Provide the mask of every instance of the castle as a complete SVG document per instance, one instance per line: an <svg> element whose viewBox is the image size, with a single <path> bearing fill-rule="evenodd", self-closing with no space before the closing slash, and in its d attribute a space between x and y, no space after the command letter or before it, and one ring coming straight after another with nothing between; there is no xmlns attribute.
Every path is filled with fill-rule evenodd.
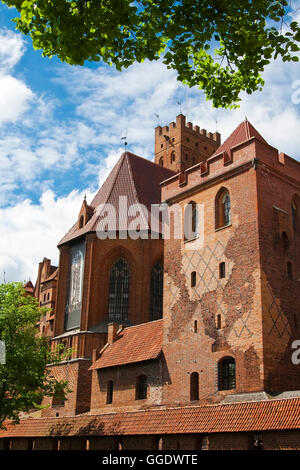
<svg viewBox="0 0 300 470"><path fill-rule="evenodd" d="M221 134L208 132L188 122L181 113L173 123L155 129L155 163L125 151L90 204L84 199L73 226L58 244L60 255L58 268L46 258L40 263L36 285L29 283L25 286L28 293L37 296L41 305L51 308L36 326L40 333L48 336L52 348L59 344L73 349L69 357L51 368L56 378L68 380L71 391L66 397L59 395L45 399L41 416L24 419L16 426L10 426L0 434L1 448L71 449L213 449L300 448L300 367L292 358L294 341L300 337L300 163L271 146L247 120L241 123L221 145ZM139 206L135 236L128 237L128 227L132 227L137 213L129 211ZM167 237L161 216L164 206L169 212ZM179 236L174 236L176 221L181 214L184 222ZM117 221L113 224L108 207L112 209ZM122 205L125 198L127 206L126 212ZM154 207L160 209L153 218ZM185 231L186 219L190 229Z"/></svg>

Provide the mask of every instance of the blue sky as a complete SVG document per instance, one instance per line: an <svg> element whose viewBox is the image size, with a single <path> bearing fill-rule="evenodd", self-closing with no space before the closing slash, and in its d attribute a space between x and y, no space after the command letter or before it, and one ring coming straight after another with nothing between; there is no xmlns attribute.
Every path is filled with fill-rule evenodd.
<svg viewBox="0 0 300 470"><path fill-rule="evenodd" d="M300 128L300 67L299 63L285 64L278 60L267 67L264 77L267 82L262 93L258 92L251 96L244 96L240 110L214 110L201 91L182 86L177 80L175 72L166 69L160 62L136 64L120 73L112 67L89 63L83 67L74 67L63 64L57 59L42 58L41 51L34 51L30 40L15 31L14 25L10 20L14 15L13 11L0 3L0 233L1 237L0 258L0 283L5 270L7 281L22 281L30 277L34 282L37 272L37 264L44 256L52 259L53 263L58 263L58 252L56 245L77 217L85 193L89 202L123 151L121 139L127 128L128 150L152 160L154 149L154 129L157 124L155 113L159 114L160 124L164 125L174 120L179 111L178 100L182 100L182 111L188 120L212 132L216 131L216 124L223 141L246 116L271 145L300 160L299 132ZM300 19L297 9L300 5L299 1L293 3L295 19Z"/></svg>

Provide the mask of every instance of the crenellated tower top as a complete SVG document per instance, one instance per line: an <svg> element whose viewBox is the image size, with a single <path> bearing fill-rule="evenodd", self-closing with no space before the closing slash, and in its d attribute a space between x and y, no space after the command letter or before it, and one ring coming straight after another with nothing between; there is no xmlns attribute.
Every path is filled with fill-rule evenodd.
<svg viewBox="0 0 300 470"><path fill-rule="evenodd" d="M165 167L174 171L180 172L199 163L204 161L212 155L221 144L221 136L218 132L212 133L200 128L199 126L194 125L190 122L186 123L186 118L183 114L179 114L176 118L176 123L172 122L167 126L162 127L158 126L155 130L155 163Z"/></svg>

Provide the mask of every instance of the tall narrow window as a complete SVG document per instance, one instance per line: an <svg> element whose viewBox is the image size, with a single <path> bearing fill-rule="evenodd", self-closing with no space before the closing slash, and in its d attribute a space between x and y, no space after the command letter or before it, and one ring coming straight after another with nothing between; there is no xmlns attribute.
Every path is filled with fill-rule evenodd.
<svg viewBox="0 0 300 470"><path fill-rule="evenodd" d="M283 232L282 235L282 247L285 254L289 249L289 239L286 232Z"/></svg>
<svg viewBox="0 0 300 470"><path fill-rule="evenodd" d="M235 362L234 358L230 357L226 357L221 360L218 364L218 389L221 390L227 390L234 389L236 385L236 377Z"/></svg>
<svg viewBox="0 0 300 470"><path fill-rule="evenodd" d="M159 164L162 168L164 165L164 161L162 157L159 159Z"/></svg>
<svg viewBox="0 0 300 470"><path fill-rule="evenodd" d="M124 258L120 257L112 266L110 272L109 298L109 302L108 315L109 321L116 322L122 322L128 318L129 290L129 284L130 270L127 262Z"/></svg>
<svg viewBox="0 0 300 470"><path fill-rule="evenodd" d="M198 213L197 206L196 202L192 201L187 204L185 208L184 219L184 232L185 240L191 240L196 238L198 234Z"/></svg>
<svg viewBox="0 0 300 470"><path fill-rule="evenodd" d="M298 227L298 213L297 206L295 201L292 201L291 210L292 208L292 223L294 231L297 231Z"/></svg>
<svg viewBox="0 0 300 470"><path fill-rule="evenodd" d="M85 246L85 242L76 243L71 249L68 283L68 291L67 304L65 308L65 329L68 330L76 328L80 326L81 314L82 298L83 288L84 266Z"/></svg>
<svg viewBox="0 0 300 470"><path fill-rule="evenodd" d="M220 280L221 278L225 278L226 273L225 266L225 262L221 262L219 265L219 276Z"/></svg>
<svg viewBox="0 0 300 470"><path fill-rule="evenodd" d="M153 267L151 273L150 297L150 321L156 320L162 318L163 302L163 266L161 262L157 262Z"/></svg>
<svg viewBox="0 0 300 470"><path fill-rule="evenodd" d="M191 274L191 287L195 287L196 285L196 273L194 270Z"/></svg>
<svg viewBox="0 0 300 470"><path fill-rule="evenodd" d="M141 375L137 378L136 387L136 400L140 400L148 398L147 397L147 378L145 375Z"/></svg>
<svg viewBox="0 0 300 470"><path fill-rule="evenodd" d="M113 400L113 382L111 379L107 384L107 393L106 402L107 404L111 404Z"/></svg>
<svg viewBox="0 0 300 470"><path fill-rule="evenodd" d="M197 372L193 372L190 376L190 400L192 401L199 400L199 375Z"/></svg>
<svg viewBox="0 0 300 470"><path fill-rule="evenodd" d="M221 329L221 314L218 314L217 317L216 323L217 329Z"/></svg>
<svg viewBox="0 0 300 470"><path fill-rule="evenodd" d="M83 228L84 224L84 215L81 215L80 219L79 220L79 229Z"/></svg>
<svg viewBox="0 0 300 470"><path fill-rule="evenodd" d="M230 198L229 193L226 189L223 189L217 194L216 199L215 209L216 215L215 213L216 223L216 228L221 228L230 225L231 221L231 202Z"/></svg>
<svg viewBox="0 0 300 470"><path fill-rule="evenodd" d="M175 153L173 150L170 157L170 161L172 164L175 160Z"/></svg>

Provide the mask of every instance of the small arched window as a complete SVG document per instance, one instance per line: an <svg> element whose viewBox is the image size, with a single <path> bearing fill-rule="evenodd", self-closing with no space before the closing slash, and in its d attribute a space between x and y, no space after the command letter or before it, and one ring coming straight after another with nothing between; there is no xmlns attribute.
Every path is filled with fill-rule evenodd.
<svg viewBox="0 0 300 470"><path fill-rule="evenodd" d="M197 372L193 372L190 376L190 401L200 400L199 399L199 375Z"/></svg>
<svg viewBox="0 0 300 470"><path fill-rule="evenodd" d="M150 321L156 320L162 318L163 302L163 266L161 262L157 262L153 267L151 273L150 296Z"/></svg>
<svg viewBox="0 0 300 470"><path fill-rule="evenodd" d="M226 189L222 189L216 196L215 211L216 224L216 228L220 228L225 227L231 224L231 202L229 193Z"/></svg>
<svg viewBox="0 0 300 470"><path fill-rule="evenodd" d="M196 202L192 201L191 201L186 205L185 209L184 218L184 230L185 240L190 240L195 239L198 235L198 211Z"/></svg>
<svg viewBox="0 0 300 470"><path fill-rule="evenodd" d="M84 215L81 215L79 221L79 229L83 228L84 224Z"/></svg>
<svg viewBox="0 0 300 470"><path fill-rule="evenodd" d="M140 375L137 379L136 384L136 400L142 400L147 398L147 376L143 375Z"/></svg>
<svg viewBox="0 0 300 470"><path fill-rule="evenodd" d="M221 390L230 390L235 388L236 384L236 376L235 359L231 357L226 357L219 361L218 366L218 389Z"/></svg>
<svg viewBox="0 0 300 470"><path fill-rule="evenodd" d="M159 166L163 167L164 165L164 161L162 156L159 160Z"/></svg>
<svg viewBox="0 0 300 470"><path fill-rule="evenodd" d="M291 205L292 215L292 222L293 228L295 232L298 230L298 210L297 205L295 201L296 200L293 200Z"/></svg>
<svg viewBox="0 0 300 470"><path fill-rule="evenodd" d="M109 382L108 380L107 387L107 393L106 402L107 404L111 404L113 400L113 382L111 379Z"/></svg>
<svg viewBox="0 0 300 470"><path fill-rule="evenodd" d="M175 151L173 151L171 152L170 161L171 163L175 162Z"/></svg>
<svg viewBox="0 0 300 470"><path fill-rule="evenodd" d="M129 292L129 285L130 271L129 266L126 260L121 256L112 266L110 270L109 297L108 317L110 322L118 322L120 323L128 318Z"/></svg>

